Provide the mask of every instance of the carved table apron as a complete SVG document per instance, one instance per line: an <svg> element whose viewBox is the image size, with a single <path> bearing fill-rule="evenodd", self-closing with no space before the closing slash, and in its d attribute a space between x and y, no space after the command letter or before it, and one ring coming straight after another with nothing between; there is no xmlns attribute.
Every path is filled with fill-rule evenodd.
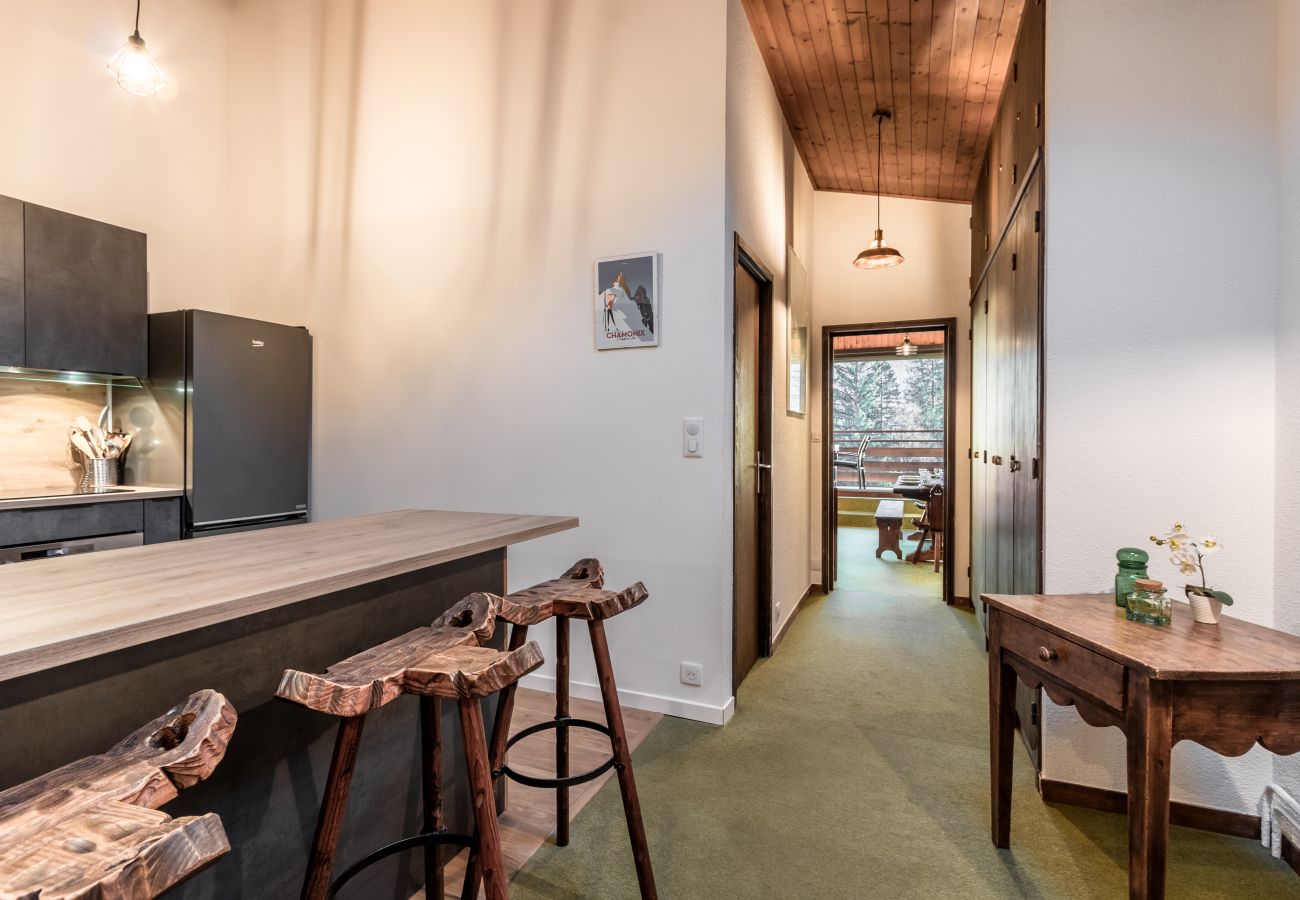
<svg viewBox="0 0 1300 900"><path fill-rule="evenodd" d="M1130 897L1148 900L1163 898L1169 825L1171 747L1189 739L1225 756L1242 756L1256 743L1281 756L1300 752L1300 637L1225 617L1218 626L1196 624L1187 605L1176 602L1172 626L1154 627L1127 621L1110 595L986 595L989 633L992 836L995 847L1009 848L1016 679L1043 690L1055 703L1075 706L1087 724L1120 727L1127 739Z"/></svg>

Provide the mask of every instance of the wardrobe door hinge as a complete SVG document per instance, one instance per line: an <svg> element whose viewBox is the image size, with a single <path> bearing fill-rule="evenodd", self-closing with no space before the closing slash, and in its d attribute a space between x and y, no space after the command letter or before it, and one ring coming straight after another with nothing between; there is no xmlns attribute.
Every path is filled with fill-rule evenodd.
<svg viewBox="0 0 1300 900"><path fill-rule="evenodd" d="M1013 252L1011 258L1011 267L1012 271L1017 271L1017 254Z"/></svg>
<svg viewBox="0 0 1300 900"><path fill-rule="evenodd" d="M1031 479L1040 479L1040 463L1038 458L1033 458L1031 464Z"/></svg>
<svg viewBox="0 0 1300 900"><path fill-rule="evenodd" d="M1034 214L1034 229L1035 233L1041 232L1041 217L1042 215L1041 210L1036 210Z"/></svg>

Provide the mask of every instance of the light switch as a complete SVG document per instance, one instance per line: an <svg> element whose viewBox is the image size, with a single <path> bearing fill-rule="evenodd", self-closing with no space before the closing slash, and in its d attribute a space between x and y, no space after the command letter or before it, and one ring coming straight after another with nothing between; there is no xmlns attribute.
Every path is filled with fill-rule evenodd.
<svg viewBox="0 0 1300 900"><path fill-rule="evenodd" d="M688 417L683 420L683 456L693 458L703 457L703 419L699 417Z"/></svg>

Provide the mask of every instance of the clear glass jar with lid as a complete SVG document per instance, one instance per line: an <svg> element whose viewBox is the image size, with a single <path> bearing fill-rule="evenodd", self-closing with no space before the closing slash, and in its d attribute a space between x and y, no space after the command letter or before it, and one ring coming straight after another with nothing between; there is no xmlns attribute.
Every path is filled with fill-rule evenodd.
<svg viewBox="0 0 1300 900"><path fill-rule="evenodd" d="M1126 614L1127 620L1158 626L1168 626L1172 621L1172 601L1161 582L1150 579L1138 579L1135 583L1135 590L1128 596Z"/></svg>

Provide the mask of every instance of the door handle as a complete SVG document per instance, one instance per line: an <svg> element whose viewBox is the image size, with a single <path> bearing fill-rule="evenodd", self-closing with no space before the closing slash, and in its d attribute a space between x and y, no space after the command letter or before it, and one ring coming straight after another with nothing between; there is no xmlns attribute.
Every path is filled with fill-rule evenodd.
<svg viewBox="0 0 1300 900"><path fill-rule="evenodd" d="M1017 458L1013 455L1010 460L1009 465L1009 472L1015 472L1020 471L1022 467L1022 461L1015 459Z"/></svg>
<svg viewBox="0 0 1300 900"><path fill-rule="evenodd" d="M762 494L762 470L772 470L772 464L761 462L761 452L756 452L755 461L752 465L757 469L755 481L756 493Z"/></svg>
<svg viewBox="0 0 1300 900"><path fill-rule="evenodd" d="M999 455L994 455L991 459L992 463L999 466L1003 464L1003 457Z"/></svg>

